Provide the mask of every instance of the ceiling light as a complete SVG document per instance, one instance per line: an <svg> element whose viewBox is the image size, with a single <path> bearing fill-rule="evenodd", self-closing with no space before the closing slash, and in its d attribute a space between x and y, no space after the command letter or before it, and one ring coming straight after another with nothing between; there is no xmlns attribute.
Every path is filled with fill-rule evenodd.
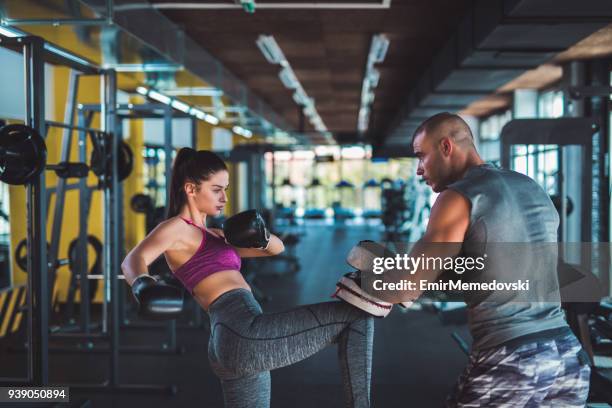
<svg viewBox="0 0 612 408"><path fill-rule="evenodd" d="M360 132L364 132L367 130L368 126L370 109L366 106L362 106L360 109L358 117L358 131Z"/></svg>
<svg viewBox="0 0 612 408"><path fill-rule="evenodd" d="M251 131L240 126L234 126L232 129L234 133L235 133L246 138L250 138L252 137L252 133Z"/></svg>
<svg viewBox="0 0 612 408"><path fill-rule="evenodd" d="M219 123L219 119L216 117L210 114L206 113L199 109L194 107L192 107L189 112L192 115L196 117L201 120L205 121L210 124L212 125L216 125Z"/></svg>
<svg viewBox="0 0 612 408"><path fill-rule="evenodd" d="M307 101L307 97L299 87L293 94L292 96L294 101L300 106L306 106Z"/></svg>
<svg viewBox="0 0 612 408"><path fill-rule="evenodd" d="M148 97L164 104L169 105L171 102L171 98L158 92L154 90L150 90L148 94Z"/></svg>
<svg viewBox="0 0 612 408"><path fill-rule="evenodd" d="M366 66L366 69L362 85L361 100L361 104L358 116L358 122L357 124L358 132L363 133L367 130L371 111L370 105L374 102L375 96L374 88L376 88L380 81L380 71L374 67L374 63L380 63L384 61L389 45L389 40L384 34L377 34L372 37L370 49Z"/></svg>
<svg viewBox="0 0 612 408"><path fill-rule="evenodd" d="M279 77L284 86L289 89L296 89L299 85L299 83L292 69L288 66L282 69L279 73Z"/></svg>
<svg viewBox="0 0 612 408"><path fill-rule="evenodd" d="M105 64L103 68L111 68L118 72L175 72L183 70L183 66L175 64L159 63L144 63L140 64Z"/></svg>
<svg viewBox="0 0 612 408"><path fill-rule="evenodd" d="M369 71L368 77L367 77L371 87L377 87L380 77L380 73L377 69L373 68Z"/></svg>
<svg viewBox="0 0 612 408"><path fill-rule="evenodd" d="M312 106L308 106L304 107L303 111L304 115L308 116L312 116L316 114L316 109L315 111L314 106L310 105Z"/></svg>
<svg viewBox="0 0 612 408"><path fill-rule="evenodd" d="M223 91L219 89L212 87L181 87L165 91L166 94L172 96L223 96Z"/></svg>
<svg viewBox="0 0 612 408"><path fill-rule="evenodd" d="M193 107L192 107L189 112L191 115L195 116L200 119L204 120L204 118L205 112L197 108Z"/></svg>
<svg viewBox="0 0 612 408"><path fill-rule="evenodd" d="M286 59L282 51L275 40L273 36L269 35L260 35L257 40L256 43L262 53L268 62L274 64L279 64L283 65L286 64Z"/></svg>
<svg viewBox="0 0 612 408"><path fill-rule="evenodd" d="M205 114L204 120L208 123L214 125L218 125L219 123L219 119L216 117L210 114Z"/></svg>
<svg viewBox="0 0 612 408"><path fill-rule="evenodd" d="M174 108L180 111L185 113L189 113L190 109L190 106L187 104L179 100L175 99L173 101L172 99L171 106Z"/></svg>
<svg viewBox="0 0 612 408"><path fill-rule="evenodd" d="M370 52L373 58L373 63L380 63L384 61L389 45L389 41L387 37L383 34L378 34L373 36Z"/></svg>
<svg viewBox="0 0 612 408"><path fill-rule="evenodd" d="M284 86L289 89L295 89L292 97L296 104L303 109L303 113L309 117L318 131L322 129L327 130L316 110L314 100L307 95L279 46L272 35L260 35L256 42L257 45L267 61L273 64L280 64L283 68L278 75Z"/></svg>
<svg viewBox="0 0 612 408"><path fill-rule="evenodd" d="M327 132L328 129L327 128L325 125L321 123L322 124L316 124L315 126L315 130L317 130L319 132L324 133L322 132Z"/></svg>

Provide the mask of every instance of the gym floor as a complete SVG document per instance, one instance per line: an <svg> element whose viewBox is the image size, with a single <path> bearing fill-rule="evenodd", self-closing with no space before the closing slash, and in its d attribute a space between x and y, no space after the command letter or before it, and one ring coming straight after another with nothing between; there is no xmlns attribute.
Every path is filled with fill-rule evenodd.
<svg viewBox="0 0 612 408"><path fill-rule="evenodd" d="M374 407L440 407L468 359L450 336L456 330L465 338L469 338L466 326L443 326L436 315L421 311L400 312L397 308L388 318L376 321L376 328L372 385L372 401ZM207 354L208 330L191 328L178 330L177 338L179 345L186 348L185 354L120 354L120 382L127 384L174 384L178 386L178 395L170 396L157 392L133 393L80 391L71 387L72 402L89 399L93 407L223 407L220 384L209 368ZM298 274L281 276L265 273L259 274L256 283L271 299L262 304L265 311L279 311L301 304L328 301L338 277L349 270L343 260L352 245L362 239L381 239L377 227L359 226L342 227L325 225L313 225L306 228L296 251L302 267ZM321 408L343 406L341 383L335 347L331 347L296 365L272 371L272 407ZM99 382L106 378L108 367L108 356L104 354L51 352L50 361L50 378L52 383ZM164 330L127 328L121 332L121 345L153 346L161 344L166 336ZM3 348L3 364L15 366L14 374L19 375L18 367L22 367L24 354L16 353L6 354L7 344ZM271 265L264 270L282 270L282 264Z"/></svg>

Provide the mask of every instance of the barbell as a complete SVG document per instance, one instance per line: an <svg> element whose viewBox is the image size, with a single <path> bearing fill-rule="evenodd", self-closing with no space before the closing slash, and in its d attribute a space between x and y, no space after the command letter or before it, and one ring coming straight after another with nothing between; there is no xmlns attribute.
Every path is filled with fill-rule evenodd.
<svg viewBox="0 0 612 408"><path fill-rule="evenodd" d="M76 162L62 162L55 164L47 164L47 148L44 140L37 131L30 127L19 124L13 124L0 127L0 181L13 185L23 185L32 183L44 169L55 171L56 175L61 178L80 178L87 177L90 168L86 163ZM100 179L108 180L112 161L112 153L104 152L101 146L95 146L92 152L90 160L91 169ZM133 154L129 146L124 142L120 140L117 151L118 171L118 180L122 181L129 176L133 168Z"/></svg>

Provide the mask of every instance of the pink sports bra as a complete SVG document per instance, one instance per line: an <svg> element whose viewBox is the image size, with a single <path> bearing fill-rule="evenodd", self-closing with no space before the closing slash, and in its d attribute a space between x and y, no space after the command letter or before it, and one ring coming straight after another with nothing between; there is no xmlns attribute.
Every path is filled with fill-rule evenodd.
<svg viewBox="0 0 612 408"><path fill-rule="evenodd" d="M212 234L205 229L197 225L190 220L180 217L187 223L196 227L202 231L203 237L199 247L191 258L174 271L174 274L191 294L196 285L201 281L214 273L226 270L240 270L241 266L241 259L236 250L222 239Z"/></svg>

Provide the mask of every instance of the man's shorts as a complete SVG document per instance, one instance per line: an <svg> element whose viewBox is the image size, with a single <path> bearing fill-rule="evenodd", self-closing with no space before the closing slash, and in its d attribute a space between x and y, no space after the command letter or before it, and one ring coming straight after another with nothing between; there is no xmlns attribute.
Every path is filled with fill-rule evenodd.
<svg viewBox="0 0 612 408"><path fill-rule="evenodd" d="M556 338L530 342L517 346L502 346L473 352L466 368L460 377L453 392L447 401L447 407L493 407L497 406L512 407L585 407L589 389L590 368L586 354L575 336L570 333Z"/></svg>

